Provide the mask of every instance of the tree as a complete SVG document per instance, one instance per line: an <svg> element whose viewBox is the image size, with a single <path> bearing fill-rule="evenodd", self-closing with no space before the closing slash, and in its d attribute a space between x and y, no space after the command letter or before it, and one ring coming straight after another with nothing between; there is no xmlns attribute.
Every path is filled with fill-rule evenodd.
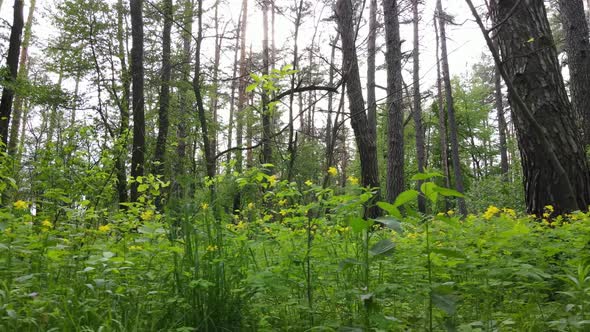
<svg viewBox="0 0 590 332"><path fill-rule="evenodd" d="M13 23L11 29L7 60L8 73L7 77L4 77L4 88L2 93L2 97L0 101L0 138L3 145L0 148L1 152L6 149L8 141L8 131L11 117L12 107L15 91L14 84L15 86L18 73L19 56L21 49L21 42L22 32L24 25L23 9L24 5L23 0L15 0L13 10Z"/></svg>
<svg viewBox="0 0 590 332"><path fill-rule="evenodd" d="M156 170L156 174L160 175L164 175L164 164L166 161L166 146L169 124L170 87L171 73L172 69L171 62L171 32L173 20L173 5L172 0L163 0L164 27L163 32L162 59L162 65L160 77L161 81L161 86L159 100L158 125L158 133L155 151Z"/></svg>
<svg viewBox="0 0 590 332"><path fill-rule="evenodd" d="M441 0L437 0L437 17L439 25L440 33L441 59L443 79L445 88L446 102L449 129L449 133L451 144L451 152L455 184L455 188L458 192L463 193L464 189L460 158L459 153L459 147L455 115L451 81L448 60L448 55L446 39L446 14L443 12ZM463 198L459 197L457 199L459 211L462 215L467 216L467 211L465 201Z"/></svg>
<svg viewBox="0 0 590 332"><path fill-rule="evenodd" d="M542 2L530 1L515 4L506 0L493 3L495 25L490 29L485 28L479 15L470 0L466 0L485 38L508 89L522 160L527 211L541 217L547 205L552 205L556 215L578 210L587 210L590 199L590 183L588 166L579 132L575 127L573 110L568 100L559 65L557 54L551 34L545 8ZM502 24L498 34L498 43L502 56L502 60L488 33L498 28L498 24Z"/></svg>
<svg viewBox="0 0 590 332"><path fill-rule="evenodd" d="M145 145L144 85L144 79L143 52L144 48L143 15L142 11L143 4L143 0L130 0L130 7L132 32L131 69L133 89L132 93L133 121L133 136L131 170L131 177L134 179L144 175ZM131 188L131 201L137 201L139 196L138 189L138 181L133 181Z"/></svg>
<svg viewBox="0 0 590 332"><path fill-rule="evenodd" d="M385 58L387 66L387 96L388 126L387 185L387 200L392 203L398 195L404 190L404 128L403 121L402 94L403 88L401 71L402 67L401 42L399 28L399 10L397 0L383 0L387 54Z"/></svg>
<svg viewBox="0 0 590 332"><path fill-rule="evenodd" d="M28 50L32 34L32 30L34 14L36 7L36 0L32 0L29 6L29 10L27 20L24 29L24 33L20 55L20 58L18 68L18 79L22 80L26 80L28 75ZM24 97L17 95L15 98L12 123L10 133L10 139L8 145L8 152L11 156L15 156L17 151L19 131L24 104Z"/></svg>
<svg viewBox="0 0 590 332"><path fill-rule="evenodd" d="M361 182L363 186L374 188L379 188L379 182L376 143L376 138L371 134L367 117L360 78L355 42L355 34L354 30L352 5L350 0L338 0L336 4L335 11L338 27L342 42L343 70L347 87L347 94L349 102L350 114L350 121L353 129L358 151L360 157L361 173ZM380 213L376 207L369 207L365 214L368 217L375 217Z"/></svg>
<svg viewBox="0 0 590 332"><path fill-rule="evenodd" d="M560 15L565 35L565 40L568 66L570 75L570 81L569 83L572 107L575 115L583 121L582 129L584 144L586 145L590 144L590 41L590 37L582 0L559 0Z"/></svg>
<svg viewBox="0 0 590 332"><path fill-rule="evenodd" d="M422 122L421 94L420 89L420 54L419 31L419 22L420 18L419 13L419 0L412 0L413 26L413 71L413 117L414 121L417 159L418 173L424 173L426 159L425 152L425 145L424 132ZM425 199L423 196L419 196L418 201L418 210L423 213L426 212ZM417 181L417 188L420 188L422 181Z"/></svg>
<svg viewBox="0 0 590 332"><path fill-rule="evenodd" d="M369 28L369 32L367 44L368 51L367 58L367 94L368 116L369 128L374 136L376 135L377 127L377 106L375 93L376 85L375 79L376 65L376 49L377 27L377 0L370 0Z"/></svg>
<svg viewBox="0 0 590 332"><path fill-rule="evenodd" d="M247 101L246 90L248 82L247 74L246 51L246 41L248 9L248 0L243 0L242 7L241 29L240 34L240 55L239 74L238 97L236 120L236 144L237 148L236 155L236 170L241 173L242 170L243 156L242 152L244 115Z"/></svg>

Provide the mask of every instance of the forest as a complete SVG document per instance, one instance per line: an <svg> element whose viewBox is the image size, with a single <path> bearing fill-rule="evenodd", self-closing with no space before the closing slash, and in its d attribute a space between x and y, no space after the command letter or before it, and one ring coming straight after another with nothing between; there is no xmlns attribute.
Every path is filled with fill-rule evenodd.
<svg viewBox="0 0 590 332"><path fill-rule="evenodd" d="M590 331L590 0L0 0L0 331Z"/></svg>

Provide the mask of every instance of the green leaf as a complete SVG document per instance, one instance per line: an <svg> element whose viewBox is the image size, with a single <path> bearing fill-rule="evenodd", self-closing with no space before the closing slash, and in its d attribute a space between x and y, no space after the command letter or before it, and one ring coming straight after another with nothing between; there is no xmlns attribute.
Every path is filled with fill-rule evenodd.
<svg viewBox="0 0 590 332"><path fill-rule="evenodd" d="M425 180L430 179L436 177L444 177L441 173L437 172L430 172L426 173L419 173L413 176L412 176L411 180L416 181Z"/></svg>
<svg viewBox="0 0 590 332"><path fill-rule="evenodd" d="M147 184L142 184L138 186L137 189L138 192L145 192L149 187L149 185Z"/></svg>
<svg viewBox="0 0 590 332"><path fill-rule="evenodd" d="M388 228L393 230L395 231L401 235L403 234L403 230L401 226L401 222L399 220L392 217L381 217L374 220L377 222L382 224Z"/></svg>
<svg viewBox="0 0 590 332"><path fill-rule="evenodd" d="M443 187L437 186L438 187L434 187L433 190L443 196L448 197L450 196L463 198L466 196L465 195L455 190Z"/></svg>
<svg viewBox="0 0 590 332"><path fill-rule="evenodd" d="M398 207L409 202L413 201L419 196L419 192L415 190L411 189L403 192L399 194L396 198L394 203L393 204L394 207Z"/></svg>
<svg viewBox="0 0 590 332"><path fill-rule="evenodd" d="M251 84L246 88L246 92L249 93L253 91L257 88L258 84L258 82L257 84L256 82Z"/></svg>
<svg viewBox="0 0 590 332"><path fill-rule="evenodd" d="M371 247L369 251L372 256L385 255L389 255L395 248L396 244L389 239L384 239L382 240L381 240Z"/></svg>
<svg viewBox="0 0 590 332"><path fill-rule="evenodd" d="M369 222L361 218L356 217L358 218L351 218L349 222L350 227L351 227L353 232L356 233L360 233L368 229L372 225Z"/></svg>
<svg viewBox="0 0 590 332"><path fill-rule="evenodd" d="M339 270L342 271L347 269L353 266L363 265L363 263L353 258L345 258L344 260L340 261L339 266Z"/></svg>
<svg viewBox="0 0 590 332"><path fill-rule="evenodd" d="M401 220L402 216L398 208L395 206L389 203L385 202L377 202L377 206L387 212L388 214L397 218Z"/></svg>
<svg viewBox="0 0 590 332"><path fill-rule="evenodd" d="M456 311L456 301L453 295L444 295L433 292L431 295L431 298L434 305L445 312L450 316L454 314Z"/></svg>
<svg viewBox="0 0 590 332"><path fill-rule="evenodd" d="M528 41L527 39L527 43L533 43L535 40L534 36L533 38L532 36Z"/></svg>
<svg viewBox="0 0 590 332"><path fill-rule="evenodd" d="M461 251L456 249L448 248L435 248L430 250L432 251L430 252L438 254L451 258L456 258L465 259L468 257Z"/></svg>
<svg viewBox="0 0 590 332"><path fill-rule="evenodd" d="M433 203L437 203L436 202L438 198L438 193L435 188L439 187L434 183L432 182L426 182L421 185L421 190L424 195Z"/></svg>

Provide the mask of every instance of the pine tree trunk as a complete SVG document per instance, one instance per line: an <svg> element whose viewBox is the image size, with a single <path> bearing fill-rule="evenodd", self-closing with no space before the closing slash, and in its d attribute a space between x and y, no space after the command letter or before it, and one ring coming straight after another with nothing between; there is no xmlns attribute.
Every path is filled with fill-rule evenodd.
<svg viewBox="0 0 590 332"><path fill-rule="evenodd" d="M289 161L287 173L288 182L292 180L296 156L297 154L297 136L295 135L294 124L295 119L294 114L294 94L290 94L289 105L289 137L287 150L289 155ZM298 40L304 2L300 0L297 10L294 26L294 37L292 69L295 70L299 70ZM291 90L295 89L297 74L293 74L291 77ZM299 116L303 116L303 114L299 114ZM299 103L301 104L301 98Z"/></svg>
<svg viewBox="0 0 590 332"><path fill-rule="evenodd" d="M397 0L383 0L387 52L385 58L387 66L387 90L388 128L387 182L387 200L392 203L398 195L404 190L404 150L403 133L404 129L403 120L403 98L402 94L403 88L401 69L401 44L399 28L399 19L398 4Z"/></svg>
<svg viewBox="0 0 590 332"><path fill-rule="evenodd" d="M450 177L450 171L448 153L448 140L446 114L444 105L443 90L442 85L441 62L439 53L440 51L440 37L437 20L435 15L433 22L434 22L436 41L436 54L437 76L437 93L438 115L439 121L438 125L441 154L441 163L443 174L445 177L445 184L447 188L451 188ZM445 210L449 209L448 199L445 198Z"/></svg>
<svg viewBox="0 0 590 332"><path fill-rule="evenodd" d="M127 36L124 25L125 21L124 6L123 0L118 0L117 38L118 48L118 57L121 67L122 95L120 105L120 111L119 138L116 164L118 201L121 203L128 201L126 161L128 152L127 145L129 133L129 128L130 112L129 110L131 89L130 87L131 83L129 70L127 64L127 55L125 49L125 44L127 40Z"/></svg>
<svg viewBox="0 0 590 332"><path fill-rule="evenodd" d="M504 112L503 100L502 87L501 76L500 72L496 66L494 78L495 84L495 105L497 113L499 144L500 153L501 161L501 169L502 179L507 182L509 181L509 168L507 148L507 141L506 136L507 126L505 117Z"/></svg>
<svg viewBox="0 0 590 332"><path fill-rule="evenodd" d="M219 88L219 70L221 58L221 52L223 44L224 36L225 31L220 34L219 25L219 1L216 1L215 6L214 22L215 36L215 45L214 58L212 72L212 79L210 91L210 100L209 105L212 115L211 125L209 127L211 143L211 152L213 156L217 154L218 138L217 127L219 122L218 116L219 94L218 92Z"/></svg>
<svg viewBox="0 0 590 332"><path fill-rule="evenodd" d="M32 29L34 14L36 7L36 0L31 0L27 20L24 29L24 34L21 49L18 72L18 78L22 80L26 80L28 76L28 49L32 33ZM17 152L19 134L19 130L21 123L21 119L24 103L24 99L22 96L16 95L14 104L13 117L10 133L10 139L8 145L8 155L15 156Z"/></svg>
<svg viewBox="0 0 590 332"><path fill-rule="evenodd" d="M236 118L235 111L235 102L236 100L235 91L237 87L236 81L238 79L236 78L238 66L238 56L240 48L239 46L240 40L241 24L241 20L242 16L240 12L240 15L236 31L236 36L234 48L234 56L232 76L231 91L230 95L229 118L228 130L227 147L229 150L232 146L233 142L233 133L235 118ZM232 154L230 150L227 154L227 161L228 165L232 159ZM228 172L231 169L228 167Z"/></svg>
<svg viewBox="0 0 590 332"><path fill-rule="evenodd" d="M423 173L425 169L425 151L424 132L422 122L421 91L420 90L420 56L419 33L419 21L418 0L412 0L413 26L413 43L414 41L413 50L413 116L414 120L417 160L418 173ZM426 211L426 204L424 196L418 196L418 210L424 214ZM423 181L417 181L417 189L419 189Z"/></svg>
<svg viewBox="0 0 590 332"><path fill-rule="evenodd" d="M236 145L238 149L236 152L236 170L240 173L243 169L243 154L241 150L243 147L243 139L244 115L247 101L246 90L245 92L248 82L246 56L246 37L247 29L248 7L248 0L243 0L242 8L241 31L240 35L241 39L240 44L240 72L238 92L238 99L236 119Z"/></svg>
<svg viewBox="0 0 590 332"><path fill-rule="evenodd" d="M163 32L162 59L162 65L160 79L161 83L159 101L158 124L158 133L155 150L156 174L163 175L165 170L166 156L166 144L168 135L169 123L170 86L171 74L171 33L173 21L173 5L172 0L165 0L163 3L164 27Z"/></svg>
<svg viewBox="0 0 590 332"><path fill-rule="evenodd" d="M143 4L143 0L130 0L130 8L132 31L131 69L133 86L132 97L133 119L133 141L131 167L131 177L135 179L144 175L145 147L145 130L144 99L144 67L143 63L144 49L143 15L142 10ZM131 186L131 201L135 202L139 197L138 188L138 182L133 182Z"/></svg>
<svg viewBox="0 0 590 332"><path fill-rule="evenodd" d="M571 212L577 209L586 210L590 201L590 181L587 162L580 134L576 129L573 110L567 96L544 4L538 1L523 0L514 11L515 0L504 0L497 3L497 18L503 18L511 14L499 31L499 44L503 59L506 84L514 90L508 92L520 149L524 176L526 201L528 212L541 216L546 205L553 205L556 214Z"/></svg>
<svg viewBox="0 0 590 332"><path fill-rule="evenodd" d="M272 127L271 126L271 120L270 111L268 107L269 99L266 91L263 91L262 98L262 129L263 133L262 138L262 164L268 164L272 163L271 134ZM269 0L264 0L262 5L263 17L263 75L269 75L270 60L269 39L268 15L269 5Z"/></svg>
<svg viewBox="0 0 590 332"><path fill-rule="evenodd" d="M565 33L566 50L568 61L567 60L570 76L570 89L571 101L574 113L577 118L583 119L582 124L582 129L584 144L586 145L590 144L590 37L582 0L559 0L560 15Z"/></svg>
<svg viewBox="0 0 590 332"><path fill-rule="evenodd" d="M18 74L18 68L19 56L21 49L21 37L24 24L23 12L24 0L14 0L13 17L13 23L11 29L9 45L7 57L8 77L4 77L3 79L10 82L15 82ZM13 89L5 87L3 90L0 102L0 138L2 145L0 147L0 151L5 151L8 142L9 126L11 117L12 107L15 92Z"/></svg>
<svg viewBox="0 0 590 332"><path fill-rule="evenodd" d="M448 60L448 54L446 42L446 28L445 15L442 8L442 4L441 0L437 0L437 8L438 20L440 31L442 70L445 88L449 129L449 134L451 142L451 153L453 166L455 185L455 189L462 194L464 191L463 178L460 160L457 127L455 116L454 105ZM459 211L463 216L467 216L467 207L463 198L457 198Z"/></svg>
<svg viewBox="0 0 590 332"><path fill-rule="evenodd" d="M362 185L366 187L375 188L379 187L378 165L377 161L376 140L371 134L369 127L362 90L355 44L355 37L353 19L353 12L350 0L338 0L336 4L336 14L340 35L342 40L343 70L347 84L347 92L351 117L350 119L354 134L360 159ZM379 216L379 209L373 206L369 206L365 213L365 217L372 218ZM379 194L377 193L375 200L378 200Z"/></svg>
<svg viewBox="0 0 590 332"><path fill-rule="evenodd" d="M375 91L376 54L377 21L377 0L370 0L369 27L369 32L367 44L368 51L367 58L367 96L368 116L369 128L371 131L372 135L376 137L377 123L376 121L377 107Z"/></svg>

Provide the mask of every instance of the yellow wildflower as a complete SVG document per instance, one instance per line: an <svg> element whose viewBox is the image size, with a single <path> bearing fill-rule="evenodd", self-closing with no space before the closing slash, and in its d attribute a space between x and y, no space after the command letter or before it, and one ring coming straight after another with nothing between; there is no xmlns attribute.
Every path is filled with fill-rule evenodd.
<svg viewBox="0 0 590 332"><path fill-rule="evenodd" d="M99 232L105 233L111 230L111 228L110 224L105 224L107 225L102 225L98 227Z"/></svg>
<svg viewBox="0 0 590 332"><path fill-rule="evenodd" d="M502 211L511 217L514 218L516 217L516 213L515 210L507 208L503 208L505 209L502 209Z"/></svg>
<svg viewBox="0 0 590 332"><path fill-rule="evenodd" d="M491 204L483 215L483 218L487 220L490 220L493 216L499 212L500 212L500 210L499 208L492 205Z"/></svg>
<svg viewBox="0 0 590 332"><path fill-rule="evenodd" d="M41 226L44 228L53 228L53 224L47 219L46 219L41 222Z"/></svg>
<svg viewBox="0 0 590 332"><path fill-rule="evenodd" d="M454 215L455 211L454 213L454 209L453 211L452 209L450 210L446 213L450 216Z"/></svg>
<svg viewBox="0 0 590 332"><path fill-rule="evenodd" d="M418 236L418 234L416 233L408 233L407 238L412 239L416 239Z"/></svg>
<svg viewBox="0 0 590 332"><path fill-rule="evenodd" d="M312 186L313 184L314 183L310 180L308 180L304 183L308 186Z"/></svg>
<svg viewBox="0 0 590 332"><path fill-rule="evenodd" d="M288 213L289 212L283 209L281 209L279 213L283 216L286 216Z"/></svg>
<svg viewBox="0 0 590 332"><path fill-rule="evenodd" d="M144 221L148 221L152 219L154 215L154 211L150 210L145 210L147 211L142 212L140 216L140 218Z"/></svg>
<svg viewBox="0 0 590 332"><path fill-rule="evenodd" d="M279 206L285 206L287 203L287 199L282 199L284 200L280 200L278 203Z"/></svg>
<svg viewBox="0 0 590 332"><path fill-rule="evenodd" d="M359 183L359 179L353 176L349 176L348 179L349 182L353 185L358 185Z"/></svg>
<svg viewBox="0 0 590 332"><path fill-rule="evenodd" d="M21 210L27 209L28 207L28 203L26 201L18 200L17 201L13 203L13 205L16 209Z"/></svg>
<svg viewBox="0 0 590 332"><path fill-rule="evenodd" d="M132 245L128 248L130 249L128 250L137 251L144 249L140 246Z"/></svg>
<svg viewBox="0 0 590 332"><path fill-rule="evenodd" d="M277 181L277 179L275 175L270 175L272 176L269 176L268 180L269 184L271 187L275 185Z"/></svg>
<svg viewBox="0 0 590 332"><path fill-rule="evenodd" d="M201 208L204 210L208 210L209 206L209 204L204 202L204 203L201 204Z"/></svg>
<svg viewBox="0 0 590 332"><path fill-rule="evenodd" d="M216 245L208 245L206 249L208 252L212 252L218 250L218 246Z"/></svg>
<svg viewBox="0 0 590 332"><path fill-rule="evenodd" d="M244 229L246 227L246 223L242 221L241 221L236 225L236 229L239 230Z"/></svg>
<svg viewBox="0 0 590 332"><path fill-rule="evenodd" d="M546 210L550 212L554 212L554 207L551 205L547 205L543 208Z"/></svg>
<svg viewBox="0 0 590 332"><path fill-rule="evenodd" d="M255 204L253 203L249 203L247 206L248 209L254 209L255 208Z"/></svg>
<svg viewBox="0 0 590 332"><path fill-rule="evenodd" d="M329 167L327 171L331 176L336 176L338 173L337 169L334 167Z"/></svg>

